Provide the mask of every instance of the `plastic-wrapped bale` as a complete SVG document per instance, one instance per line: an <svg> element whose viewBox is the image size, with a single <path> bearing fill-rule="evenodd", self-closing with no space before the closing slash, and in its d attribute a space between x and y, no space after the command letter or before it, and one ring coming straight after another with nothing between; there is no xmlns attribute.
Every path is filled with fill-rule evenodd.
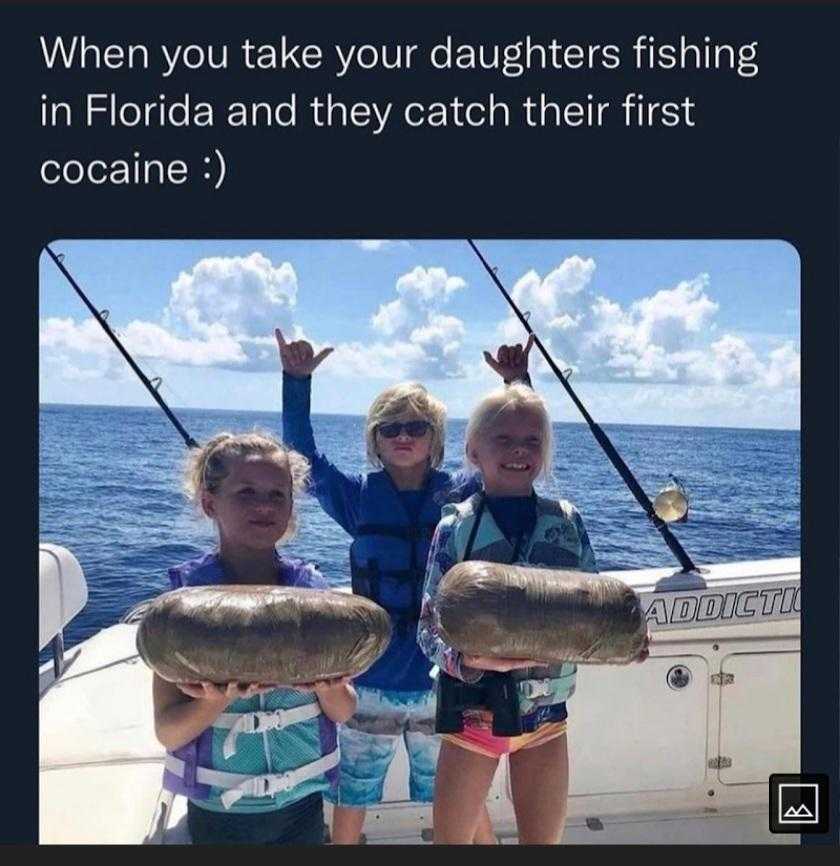
<svg viewBox="0 0 840 866"><path fill-rule="evenodd" d="M441 581L435 603L435 615L442 637L452 646L466 654L490 657L533 659L550 663L569 662L623 664L634 660L643 648L647 631L645 618L638 595L622 581L578 571L551 570L468 560L456 565L448 571Z"/></svg>
<svg viewBox="0 0 840 866"><path fill-rule="evenodd" d="M137 648L141 658L163 678L172 682L210 681L293 685L342 676L355 676L370 667L384 652L390 640L391 624L387 612L367 598L334 591L254 585L217 585L176 589L154 600L142 620L137 633Z"/></svg>

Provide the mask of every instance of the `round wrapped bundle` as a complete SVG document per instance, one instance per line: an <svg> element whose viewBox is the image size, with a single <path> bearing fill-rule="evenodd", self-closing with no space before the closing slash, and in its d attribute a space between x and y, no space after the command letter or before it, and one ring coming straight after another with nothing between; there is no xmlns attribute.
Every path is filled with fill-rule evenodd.
<svg viewBox="0 0 840 866"><path fill-rule="evenodd" d="M218 684L230 682L291 685L344 676L355 676L370 667L387 647L391 632L390 616L383 609L364 597L332 591L255 585L218 585L182 588L162 595L151 604L138 629L137 648L143 660L163 678L172 682L210 681Z"/></svg>
<svg viewBox="0 0 840 866"><path fill-rule="evenodd" d="M644 645L647 629L640 599L632 589L617 579L601 577L583 572L542 569L476 561L458 563L446 573L439 586L435 607L440 632L448 643L465 654L489 657L533 659L550 663L570 662L624 664L636 658Z"/></svg>

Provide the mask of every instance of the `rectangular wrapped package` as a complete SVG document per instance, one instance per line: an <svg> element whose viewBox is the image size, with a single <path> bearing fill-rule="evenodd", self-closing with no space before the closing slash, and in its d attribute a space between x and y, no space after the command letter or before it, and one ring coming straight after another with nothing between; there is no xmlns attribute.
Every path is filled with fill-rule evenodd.
<svg viewBox="0 0 840 866"><path fill-rule="evenodd" d="M547 663L575 662L580 663L625 664L638 657L646 643L647 626L639 597L629 586L614 578L605 578L583 572L536 568L467 560L452 567L441 580L435 602L435 615L441 635L446 642L465 654L485 657L535 659Z"/></svg>
<svg viewBox="0 0 840 866"><path fill-rule="evenodd" d="M291 685L360 674L383 654L390 640L391 624L388 613L367 598L334 591L257 585L218 585L181 588L163 595L153 602L138 628L137 649L142 659L164 679L174 682L210 681L218 684L231 682Z"/></svg>

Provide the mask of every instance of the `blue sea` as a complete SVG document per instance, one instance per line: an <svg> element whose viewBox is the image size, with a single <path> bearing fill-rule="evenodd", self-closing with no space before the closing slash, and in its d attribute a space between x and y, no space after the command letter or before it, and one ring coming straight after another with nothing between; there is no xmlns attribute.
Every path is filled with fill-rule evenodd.
<svg viewBox="0 0 840 866"><path fill-rule="evenodd" d="M166 568L214 547L213 525L194 511L181 492L182 469L187 449L162 412L156 408L42 405L40 411L40 539L70 548L83 566L89 588L88 606L65 630L65 643L69 647L115 621L134 604L168 589ZM649 496L653 497L674 473L687 485L691 501L690 521L672 528L696 564L792 556L800 553L800 433L788 431L604 424L604 429ZM570 499L582 512L601 570L674 565L675 560L584 424L555 424L554 478L537 489L545 495ZM332 585L349 584L347 554L350 538L322 512L314 500L306 496L300 504L300 531L287 551L318 563ZM338 467L350 474L364 471L363 417L315 414L313 421L318 446ZM222 429L237 432L258 428L281 434L281 414L184 409L175 411L190 434L200 442ZM460 469L465 421L449 421L444 469Z"/></svg>

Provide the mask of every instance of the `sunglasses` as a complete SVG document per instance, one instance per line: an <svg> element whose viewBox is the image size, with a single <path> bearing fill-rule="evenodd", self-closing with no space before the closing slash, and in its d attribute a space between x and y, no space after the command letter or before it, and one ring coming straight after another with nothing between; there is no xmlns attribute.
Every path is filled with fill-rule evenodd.
<svg viewBox="0 0 840 866"><path fill-rule="evenodd" d="M395 422L383 424L377 427L377 432L385 438L389 439L396 438L404 430L408 436L415 438L419 438L425 435L431 427L430 423L424 420L417 420L406 422Z"/></svg>

